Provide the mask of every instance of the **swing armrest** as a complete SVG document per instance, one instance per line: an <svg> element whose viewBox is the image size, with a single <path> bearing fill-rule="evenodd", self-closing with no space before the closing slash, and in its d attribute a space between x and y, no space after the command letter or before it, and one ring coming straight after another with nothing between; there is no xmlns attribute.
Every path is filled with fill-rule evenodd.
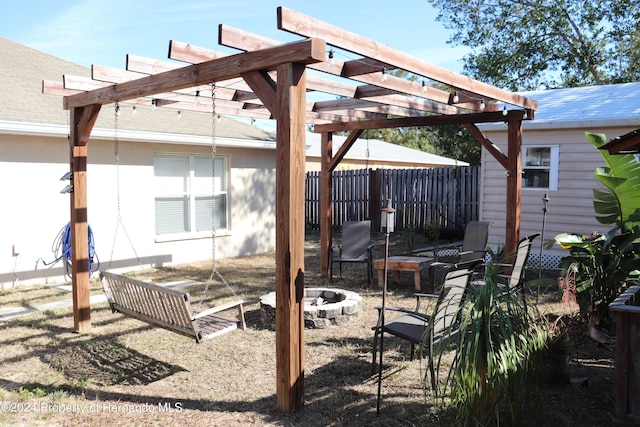
<svg viewBox="0 0 640 427"><path fill-rule="evenodd" d="M205 316L223 311L240 306L240 308L245 301L233 301L227 303L218 305L195 314L192 316L192 320L196 320Z"/></svg>

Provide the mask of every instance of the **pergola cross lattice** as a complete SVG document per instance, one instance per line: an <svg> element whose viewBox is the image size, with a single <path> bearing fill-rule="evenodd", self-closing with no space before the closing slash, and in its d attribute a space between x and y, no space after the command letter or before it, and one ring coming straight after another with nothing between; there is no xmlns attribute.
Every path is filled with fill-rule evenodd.
<svg viewBox="0 0 640 427"><path fill-rule="evenodd" d="M515 248L519 235L522 121L533 117L537 102L419 60L373 41L280 6L277 10L278 29L302 36L302 40L285 44L224 25L219 25L219 44L243 51L233 56L175 41L170 42L168 58L190 64L186 65L127 55L126 71L93 65L91 78L65 75L62 82L43 81L43 92L64 95L63 107L70 111L70 158L73 188L70 200L74 326L79 333L90 329L87 202L87 152L90 135L102 105L123 101L182 110L212 111L211 82L216 82L216 112L222 114L276 119L276 298L277 404L281 410L290 412L300 407L304 399L304 215L305 137L307 124L314 124L314 131L322 134L321 223L321 265L323 277L328 275L328 257L331 239L331 173L364 130L380 128L463 124L507 171L506 251ZM484 136L475 124L485 122L508 122L508 156ZM333 154L332 133L346 130L350 133L342 148ZM313 92L331 95L334 99L309 102L306 95ZM408 80L389 74L396 69L404 70L417 79ZM358 57L345 61L336 60L336 49Z"/></svg>

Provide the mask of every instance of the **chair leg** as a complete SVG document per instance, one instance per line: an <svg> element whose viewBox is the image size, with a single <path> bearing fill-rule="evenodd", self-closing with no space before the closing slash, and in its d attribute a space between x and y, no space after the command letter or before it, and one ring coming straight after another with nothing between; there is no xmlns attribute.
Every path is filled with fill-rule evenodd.
<svg viewBox="0 0 640 427"><path fill-rule="evenodd" d="M436 391L435 373L432 356L430 354L429 367L431 379L431 382L432 390Z"/></svg>
<svg viewBox="0 0 640 427"><path fill-rule="evenodd" d="M377 327L375 330L372 348L372 375L376 373L376 360L377 352L378 340L379 330Z"/></svg>
<svg viewBox="0 0 640 427"><path fill-rule="evenodd" d="M430 342L429 355L429 367L431 379L432 390L436 391L436 390L435 371L433 361L433 343L431 338ZM437 392L436 392L436 396L437 396Z"/></svg>

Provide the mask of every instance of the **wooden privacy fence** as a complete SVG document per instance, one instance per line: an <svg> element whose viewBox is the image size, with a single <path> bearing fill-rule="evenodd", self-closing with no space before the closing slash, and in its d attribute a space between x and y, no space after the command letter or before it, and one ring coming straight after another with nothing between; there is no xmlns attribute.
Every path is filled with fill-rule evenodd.
<svg viewBox="0 0 640 427"><path fill-rule="evenodd" d="M442 229L461 230L467 222L478 219L479 201L479 166L467 166L469 167L417 169L370 169L335 171L332 176L333 184L333 227L340 226L344 221L371 219L376 227L379 220L379 213L386 200L391 200L396 212L396 229L411 227L422 230L431 222L438 221ZM305 205L306 225L312 229L318 229L320 222L320 172L308 172L306 178Z"/></svg>

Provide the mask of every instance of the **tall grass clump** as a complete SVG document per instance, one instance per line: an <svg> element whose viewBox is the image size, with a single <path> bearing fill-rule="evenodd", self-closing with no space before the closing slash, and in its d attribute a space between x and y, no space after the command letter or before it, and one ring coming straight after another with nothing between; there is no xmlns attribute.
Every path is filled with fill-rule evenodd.
<svg viewBox="0 0 640 427"><path fill-rule="evenodd" d="M551 336L547 323L534 306L529 306L520 289L508 289L498 273L499 266L488 262L481 285L477 281L468 288L467 303L461 311L461 332L455 345L436 345L428 362L433 366L434 381L426 381L430 370L426 371L424 385L432 384L435 395L444 401L448 400L457 410L460 425L494 425L502 415L510 420L507 424L515 425L522 409L528 385L535 383L532 373L534 361L543 359L535 355L544 349ZM445 370L447 362L451 358L450 366Z"/></svg>

